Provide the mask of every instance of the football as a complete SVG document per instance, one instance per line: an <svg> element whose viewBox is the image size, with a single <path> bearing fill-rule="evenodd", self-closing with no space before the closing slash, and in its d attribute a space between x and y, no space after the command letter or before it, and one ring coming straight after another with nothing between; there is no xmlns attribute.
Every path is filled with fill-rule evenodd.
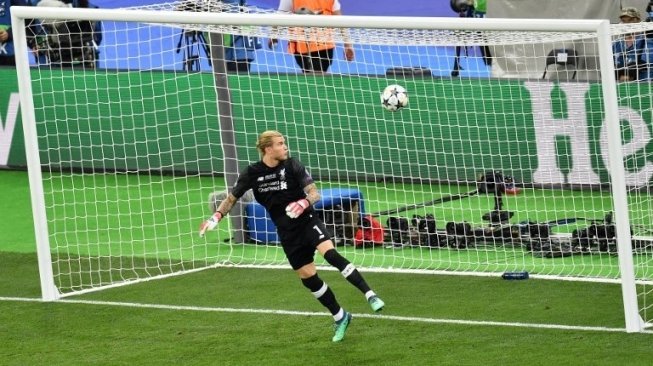
<svg viewBox="0 0 653 366"><path fill-rule="evenodd" d="M405 88L399 85L394 84L386 87L381 95L381 99L382 105L385 109L393 112L405 107L408 103L408 96L407 92Z"/></svg>

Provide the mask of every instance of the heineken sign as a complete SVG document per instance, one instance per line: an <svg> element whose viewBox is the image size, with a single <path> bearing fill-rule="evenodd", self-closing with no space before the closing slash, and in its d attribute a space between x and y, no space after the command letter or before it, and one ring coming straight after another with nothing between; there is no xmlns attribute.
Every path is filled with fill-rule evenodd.
<svg viewBox="0 0 653 366"><path fill-rule="evenodd" d="M553 184L561 183L578 184L600 184L601 180L591 159L593 152L591 148L596 139L590 139L588 121L588 110L592 107L585 104L591 88L588 83L563 83L558 86L566 96L567 114L566 118L555 118L552 107L551 96L554 83L525 82L524 87L530 92L537 150L538 166L533 173L534 183ZM651 140L650 123L645 120L640 111L629 106L619 106L619 115L624 128L630 131L630 140L623 142L624 161L636 159L640 156L644 158L641 166L636 170L626 172L626 182L627 186L643 186L649 182L653 173L653 163L648 159L650 154L647 150L647 146ZM570 159L572 163L566 179L557 163L558 159L555 147L555 140L560 137L566 137L570 142ZM603 120L600 127L599 142L600 155L603 166L608 166L607 122ZM650 104L651 94L637 98L645 97ZM643 90L649 93L648 84L641 84L646 86ZM650 121L650 110L648 116Z"/></svg>

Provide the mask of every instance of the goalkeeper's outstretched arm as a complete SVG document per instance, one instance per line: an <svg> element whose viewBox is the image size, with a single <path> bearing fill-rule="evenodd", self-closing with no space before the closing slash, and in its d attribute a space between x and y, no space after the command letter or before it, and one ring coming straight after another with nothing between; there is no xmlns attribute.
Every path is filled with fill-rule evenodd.
<svg viewBox="0 0 653 366"><path fill-rule="evenodd" d="M223 216L226 216L234 206L238 199L233 194L229 193L225 199L221 202L216 211L216 212L220 212Z"/></svg>
<svg viewBox="0 0 653 366"><path fill-rule="evenodd" d="M217 226L219 222L223 217L227 215L237 201L237 198L233 194L229 193L225 199L221 202L217 209L210 218L206 220L200 225L199 232L200 237L203 237L206 231L214 230Z"/></svg>

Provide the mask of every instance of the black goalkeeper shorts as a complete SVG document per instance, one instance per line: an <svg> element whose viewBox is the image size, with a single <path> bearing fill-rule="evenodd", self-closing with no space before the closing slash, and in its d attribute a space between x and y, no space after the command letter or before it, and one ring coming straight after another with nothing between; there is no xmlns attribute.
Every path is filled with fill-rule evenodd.
<svg viewBox="0 0 653 366"><path fill-rule="evenodd" d="M321 243L332 239L321 219L317 217L314 213L309 213L310 219L303 225L292 230L278 230L278 234L285 254L294 271L308 264L313 263L316 247Z"/></svg>

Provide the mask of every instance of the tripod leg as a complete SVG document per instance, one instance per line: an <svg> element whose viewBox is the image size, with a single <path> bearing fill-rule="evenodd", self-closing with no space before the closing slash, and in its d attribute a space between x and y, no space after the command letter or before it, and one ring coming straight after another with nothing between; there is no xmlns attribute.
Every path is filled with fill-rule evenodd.
<svg viewBox="0 0 653 366"><path fill-rule="evenodd" d="M494 199L495 203L494 210L499 211L503 209L503 205L502 192L498 191L496 192L495 193Z"/></svg>
<svg viewBox="0 0 653 366"><path fill-rule="evenodd" d="M456 46L455 51L454 64L451 72L451 76L454 77L458 77L459 75L460 70L462 69L459 62L461 53L462 51L462 46Z"/></svg>
<svg viewBox="0 0 653 366"><path fill-rule="evenodd" d="M196 43L196 38L191 35L187 35L186 40L185 38L186 44L184 64L184 69L187 71L199 71L198 62L198 57L194 50L193 45L197 44Z"/></svg>
<svg viewBox="0 0 653 366"><path fill-rule="evenodd" d="M492 64L492 58L489 46L481 46L481 52L483 60L486 66L491 66Z"/></svg>
<svg viewBox="0 0 653 366"><path fill-rule="evenodd" d="M199 33L198 37L201 49L203 49L208 61L209 66L212 66L212 62L210 48L203 33Z"/></svg>

